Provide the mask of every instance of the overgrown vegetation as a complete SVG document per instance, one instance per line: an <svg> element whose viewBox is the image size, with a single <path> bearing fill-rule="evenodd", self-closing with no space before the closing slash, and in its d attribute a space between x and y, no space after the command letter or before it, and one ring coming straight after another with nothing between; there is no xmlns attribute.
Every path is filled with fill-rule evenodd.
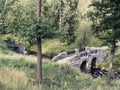
<svg viewBox="0 0 120 90"><path fill-rule="evenodd" d="M36 57L32 56L24 56L13 53L11 55L10 53L8 54L1 53L0 58L0 89L3 90L41 90L119 90L120 86L118 85L120 84L119 80L113 80L110 84L110 86L107 86L105 82L105 77L103 78L94 79L89 75L83 73L79 71L79 69L71 67L71 66L65 64L63 65L59 65L54 63L54 62L46 60L43 60L43 83L42 85L38 85L36 82ZM1 45L0 43L0 46L3 46L3 48L6 48L5 45ZM8 49L7 52L10 52ZM1 50L0 50L1 52L3 51Z"/></svg>
<svg viewBox="0 0 120 90"><path fill-rule="evenodd" d="M73 68L68 65L59 65L55 64L52 62L44 60L43 65L43 84L39 86L35 81L36 81L36 62L26 61L24 58L16 59L0 58L0 80L1 90L38 90L36 89L45 90L64 90L62 89L69 90L89 90L94 90L98 89L104 90L102 89L109 90L117 90L120 88L119 86L120 82L115 80L111 82L111 86L106 86L104 78L94 79L91 77L87 75L82 73L77 69Z"/></svg>
<svg viewBox="0 0 120 90"><path fill-rule="evenodd" d="M86 9L89 7L85 6L84 8L79 5L79 3L83 1L79 0L75 0L77 1L71 0L43 0L42 3L42 12L41 16L42 18L40 23L42 23L37 27L42 29L38 30L41 35L42 33L42 38L44 39L42 43L43 43L43 48L45 47L43 42L48 43L48 46L51 46L51 50L45 50L47 51L42 50L44 54L50 57L52 57L57 54L61 52L66 50L68 51L72 49L78 48L82 48L86 46L100 46L99 40L95 39L90 30L90 24L92 24L88 21L85 21L85 17L81 16L82 9ZM36 37L36 32L35 34L36 28L36 6L36 2L29 0L20 0L16 1L12 0L1 0L0 14L0 34L0 39L4 40L7 39L12 39L10 40L17 42L15 43L20 43L26 46L27 49L38 52L37 51L36 44L36 41L34 37ZM64 46L61 42L55 46L55 48L52 46L54 42L55 43L59 42L60 41L64 42ZM52 38L52 40L48 40L51 38ZM54 37L55 39L55 40L53 39ZM91 41L91 42L88 41L92 40ZM8 9L9 7L9 11ZM47 37L47 41L46 39Z"/></svg>
<svg viewBox="0 0 120 90"><path fill-rule="evenodd" d="M120 39L120 35L119 37L120 31L120 18L119 20L120 14L120 7L119 9L120 2L117 0L94 0L90 6L92 6L93 10L91 11L89 15L91 19L92 23L91 28L92 26L92 29L96 35L98 37L104 41L104 45L105 45L109 46L111 50L110 51L110 56L108 64L109 62L109 66L107 82L109 84L112 74L113 69L112 64L115 57L116 47L117 49L117 44Z"/></svg>
<svg viewBox="0 0 120 90"><path fill-rule="evenodd" d="M90 28L91 22L86 18L88 9L88 4L90 4L91 0L42 0L41 16L42 18L36 22L36 2L33 0L0 0L0 40L10 39L18 43L23 44L29 49L33 51L37 51L36 42L36 38L42 39L38 43L42 43L42 53L48 57L52 57L63 51L67 51L72 50L76 48L83 48L87 46L99 46L103 45L103 40L97 38L99 34L96 32L96 38ZM120 88L119 84L120 84L119 80L113 80L108 87L105 83L105 78L94 79L91 77L68 65L58 65L53 62L47 60L43 60L43 66L42 64L43 72L43 85L38 85L36 81L36 57L32 56L24 56L16 54L10 51L9 50L4 42L0 42L0 89L3 90L61 90L117 90ZM93 28L91 29L96 29L102 31L102 34L100 31L100 36L102 36L102 39L107 40L107 44L112 41L115 45L115 59L113 63L114 64L113 69L116 71L120 71L119 64L120 66L120 49L116 47L116 44L119 40L119 22L120 24L119 18L120 14L119 13L119 0L93 0L98 1L91 4L96 8L98 5L97 11L93 10L93 13L90 13L93 23ZM103 64L106 69L108 69L108 62L107 64L108 56ZM112 28L114 33L112 34ZM105 30L108 30L105 34ZM101 13L104 9L105 11Z"/></svg>
<svg viewBox="0 0 120 90"><path fill-rule="evenodd" d="M9 50L5 42L1 41L0 42L0 53L9 54Z"/></svg>

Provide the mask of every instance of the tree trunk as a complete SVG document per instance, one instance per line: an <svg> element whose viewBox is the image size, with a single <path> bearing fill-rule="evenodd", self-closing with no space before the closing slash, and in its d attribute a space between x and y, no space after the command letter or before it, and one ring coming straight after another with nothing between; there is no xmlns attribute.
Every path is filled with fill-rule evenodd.
<svg viewBox="0 0 120 90"><path fill-rule="evenodd" d="M113 72L113 68L112 70L113 65L114 53L112 53L110 54L109 63L109 68L107 78L107 84L110 84L110 82Z"/></svg>
<svg viewBox="0 0 120 90"><path fill-rule="evenodd" d="M112 43L112 46L109 60L109 70L108 71L106 83L109 85L111 80L112 75L114 74L113 71L113 62L115 55L115 53L116 45L114 37L115 33L113 30L113 39L111 45Z"/></svg>
<svg viewBox="0 0 120 90"><path fill-rule="evenodd" d="M43 0L37 0L36 3L36 18L38 23L39 23L41 15L41 1Z"/></svg>
<svg viewBox="0 0 120 90"><path fill-rule="evenodd" d="M41 36L40 38L38 34L37 39L37 75L38 83L42 83L42 50L41 47L42 49L41 42ZM36 27L38 30L37 26L38 25L39 25L41 14L41 0L37 0L36 5L37 5L36 8L36 15L37 23L38 23L36 26Z"/></svg>
<svg viewBox="0 0 120 90"><path fill-rule="evenodd" d="M37 38L37 78L39 83L42 83L42 53L41 46L42 48L41 43L41 39L39 38Z"/></svg>

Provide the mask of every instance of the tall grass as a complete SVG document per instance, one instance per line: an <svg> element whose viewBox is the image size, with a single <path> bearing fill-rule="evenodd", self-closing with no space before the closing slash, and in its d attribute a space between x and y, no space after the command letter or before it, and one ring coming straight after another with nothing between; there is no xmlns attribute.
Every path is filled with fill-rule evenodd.
<svg viewBox="0 0 120 90"><path fill-rule="evenodd" d="M0 42L0 53L9 54L10 52L5 42L1 41Z"/></svg>
<svg viewBox="0 0 120 90"><path fill-rule="evenodd" d="M118 46L115 53L115 57L113 61L113 70L119 72L120 72L120 46ZM108 55L105 59L102 64L102 68L103 67L108 70L109 65L109 61L110 55L109 57L110 53L110 49L108 49L109 53L108 51Z"/></svg>
<svg viewBox="0 0 120 90"><path fill-rule="evenodd" d="M36 61L32 61L32 57L29 61L26 57L24 59L24 57L16 59L14 58L7 58L4 57L0 58L0 90L119 90L120 86L119 87L120 82L115 80L111 82L111 86L107 86L105 83L105 79L103 78L94 79L90 76L86 74L80 72L79 69L77 69L65 64L64 65L60 65L56 64L53 62L45 60L43 60L43 67L42 65L43 71L43 83L42 85L38 85L36 82Z"/></svg>
<svg viewBox="0 0 120 90"><path fill-rule="evenodd" d="M120 72L120 46L118 47L117 47L115 56L115 60L113 62L113 67L116 71Z"/></svg>
<svg viewBox="0 0 120 90"><path fill-rule="evenodd" d="M70 45L68 45L65 43L60 42L60 40L58 39L53 39L51 40L45 40L42 45L43 46L42 49L43 51L41 52L47 56L52 57L53 57L59 53L65 51L69 51L74 49L77 48L77 45L74 43Z"/></svg>
<svg viewBox="0 0 120 90"><path fill-rule="evenodd" d="M86 74L80 72L79 69L71 67L71 66L66 64L60 65L57 64L51 61L45 60L43 60L43 66L42 64L43 74L43 81L42 85L37 84L36 75L36 57L34 56L26 56L13 53L9 53L9 50L6 49L8 53L9 54L1 53L0 54L0 90L120 90L120 81L118 80L113 80L110 85L111 86L107 86L105 82L105 78L103 78L93 79L90 75ZM6 48L2 47L5 48L0 50L1 51L5 49ZM119 51L118 49L118 53L119 55Z"/></svg>

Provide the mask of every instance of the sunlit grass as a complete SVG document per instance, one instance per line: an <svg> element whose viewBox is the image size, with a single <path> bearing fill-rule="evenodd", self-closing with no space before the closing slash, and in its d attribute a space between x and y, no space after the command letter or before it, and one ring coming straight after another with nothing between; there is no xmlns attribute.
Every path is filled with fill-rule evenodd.
<svg viewBox="0 0 120 90"><path fill-rule="evenodd" d="M77 47L75 43L73 43L70 45L68 45L64 43L60 42L60 40L58 39L54 39L50 40L45 40L42 44L42 50L43 54L45 54L47 56L52 57L60 53L61 52L66 51L70 51L76 49L74 48L78 48Z"/></svg>
<svg viewBox="0 0 120 90"><path fill-rule="evenodd" d="M120 82L118 81L112 81L111 86L107 86L104 78L93 79L90 75L86 74L80 72L79 69L75 68L72 67L66 64L60 65L57 64L53 62L45 60L43 60L43 83L42 85L38 85L36 82L36 64L35 62L30 62L32 61L32 57L30 61L25 59L25 58L14 59L6 58L0 58L1 62L0 63L0 84L2 88L1 90L119 90L120 87L119 86ZM35 66L33 66L34 64ZM34 67L31 67L32 66Z"/></svg>
<svg viewBox="0 0 120 90"><path fill-rule="evenodd" d="M0 50L1 54L0 52L0 90L119 90L120 88L120 81L118 80L113 80L108 87L108 85L106 85L106 78L102 78L94 79L88 74L81 73L78 69L66 64L60 64L60 65L49 60L44 60L43 58L43 63L42 67L43 71L43 83L42 85L38 85L37 83L36 76L36 60L37 62L36 56L32 56L17 54L13 52L10 52L8 48L2 47L3 49ZM2 53L2 50L7 50L8 54ZM119 49L118 52L116 53L119 53ZM47 48L47 43L46 46ZM3 45L4 47L4 44Z"/></svg>

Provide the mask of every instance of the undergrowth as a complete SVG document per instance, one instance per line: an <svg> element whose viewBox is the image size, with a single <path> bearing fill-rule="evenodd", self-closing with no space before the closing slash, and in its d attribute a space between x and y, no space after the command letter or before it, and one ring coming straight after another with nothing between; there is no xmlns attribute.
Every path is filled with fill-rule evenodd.
<svg viewBox="0 0 120 90"><path fill-rule="evenodd" d="M119 80L115 80L111 81L110 86L106 85L106 78L101 78L93 79L89 74L85 74L80 72L79 69L71 67L71 66L66 64L60 65L57 64L51 61L45 60L43 60L42 71L43 69L43 82L40 86L37 82L36 77L36 57L30 56L24 56L17 54L10 54L8 49L3 47L1 48L0 46L0 52L3 50L7 50L8 54L2 53L0 53L0 86L0 90L120 90L120 82ZM118 68L119 71L119 53L119 49L116 54L118 57L116 57L116 62L114 62L114 68Z"/></svg>
<svg viewBox="0 0 120 90"><path fill-rule="evenodd" d="M43 83L42 85L38 85L36 82L36 62L32 62L31 60L27 60L23 58L17 59L0 58L0 90L119 90L120 86L119 87L120 82L115 80L111 82L111 86L107 86L105 83L105 78L102 78L94 79L90 76L86 74L80 72L79 69L77 69L65 64L64 65L60 65L56 64L53 62L45 60L43 60L43 67L42 65L43 71Z"/></svg>

